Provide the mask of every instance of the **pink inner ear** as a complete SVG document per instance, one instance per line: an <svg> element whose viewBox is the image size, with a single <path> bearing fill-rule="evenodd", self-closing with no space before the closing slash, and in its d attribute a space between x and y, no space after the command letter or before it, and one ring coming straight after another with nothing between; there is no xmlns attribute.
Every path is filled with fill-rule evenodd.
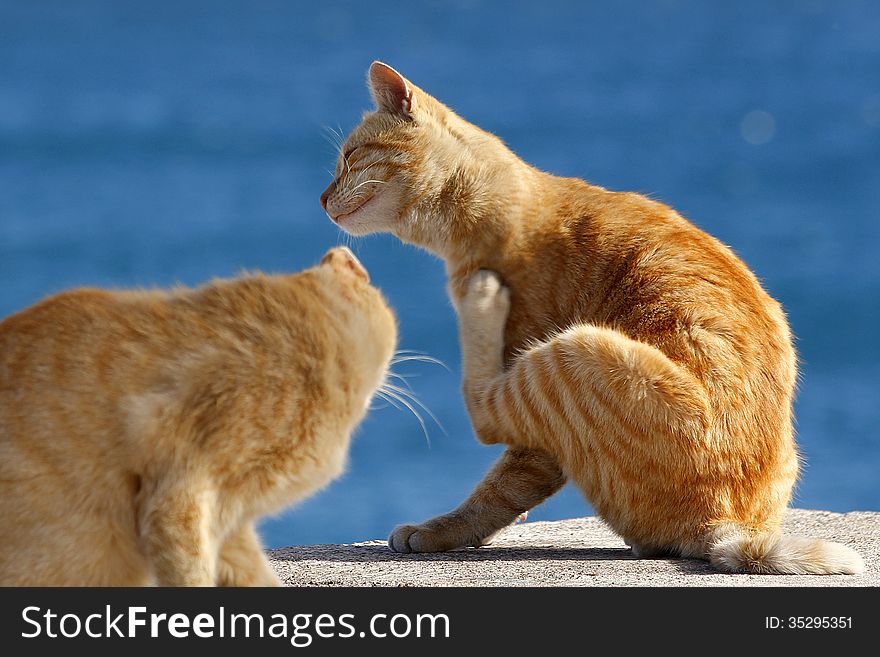
<svg viewBox="0 0 880 657"><path fill-rule="evenodd" d="M398 113L409 114L412 110L412 88L398 72L389 66L381 62L376 61L370 66L369 79L370 87L377 105L386 110Z"/></svg>

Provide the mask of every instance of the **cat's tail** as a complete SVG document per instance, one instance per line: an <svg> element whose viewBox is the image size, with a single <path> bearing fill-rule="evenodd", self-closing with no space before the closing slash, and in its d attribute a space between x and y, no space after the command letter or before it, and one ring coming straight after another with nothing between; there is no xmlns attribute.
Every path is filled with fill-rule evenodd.
<svg viewBox="0 0 880 657"><path fill-rule="evenodd" d="M825 574L858 574L864 572L864 563L860 555L850 548L841 544L818 539L787 535L776 532L762 533L751 533L737 525L727 524L716 528L709 551L709 562L720 571L738 573L818 575Z"/></svg>

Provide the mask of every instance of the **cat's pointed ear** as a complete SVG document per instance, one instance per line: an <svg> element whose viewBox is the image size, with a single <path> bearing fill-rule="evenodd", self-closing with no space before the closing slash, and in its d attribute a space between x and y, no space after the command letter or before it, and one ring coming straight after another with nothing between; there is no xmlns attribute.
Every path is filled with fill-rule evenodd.
<svg viewBox="0 0 880 657"><path fill-rule="evenodd" d="M331 249L325 254L320 262L321 266L328 264L338 272L345 273L353 273L358 277L368 282L370 281L369 275L366 269L352 252L349 248L342 246Z"/></svg>
<svg viewBox="0 0 880 657"><path fill-rule="evenodd" d="M379 61L374 61L370 68L368 78L371 93L378 108L407 117L411 116L413 105L413 86L393 68Z"/></svg>

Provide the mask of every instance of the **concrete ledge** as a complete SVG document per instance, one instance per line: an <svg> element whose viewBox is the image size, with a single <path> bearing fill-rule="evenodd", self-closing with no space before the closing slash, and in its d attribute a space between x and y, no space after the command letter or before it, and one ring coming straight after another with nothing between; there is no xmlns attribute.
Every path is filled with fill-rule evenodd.
<svg viewBox="0 0 880 657"><path fill-rule="evenodd" d="M880 512L835 513L823 511L793 509L789 511L784 524L786 533L823 538L843 543L857 550L865 560L866 573L856 576L767 576L719 574L703 561L679 559L635 560L624 542L595 517L552 522L534 522L510 527L489 546L446 553L421 555L403 555L392 552L384 540L342 545L321 545L292 547L269 551L270 562L286 586L677 586L813 586L852 587L880 586Z"/></svg>

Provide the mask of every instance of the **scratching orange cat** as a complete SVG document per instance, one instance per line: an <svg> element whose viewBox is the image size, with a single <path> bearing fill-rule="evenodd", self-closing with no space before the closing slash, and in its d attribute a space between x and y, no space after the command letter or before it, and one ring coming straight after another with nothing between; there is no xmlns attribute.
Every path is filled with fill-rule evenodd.
<svg viewBox="0 0 880 657"><path fill-rule="evenodd" d="M864 568L859 555L837 543L781 535L778 529L799 470L791 415L797 360L783 309L763 289L749 268L728 248L665 205L638 194L613 192L577 179L555 177L521 161L499 139L464 120L388 66L375 61L368 76L376 106L349 135L340 153L335 178L320 199L331 219L352 235L386 230L445 259L451 297L459 313L463 357L464 393L476 434L485 443L505 443L509 448L460 508L424 523L395 528L389 545L400 552L430 552L482 544L520 515L572 479L599 514L640 556L673 555L706 559L722 571L762 573L858 573Z"/></svg>
<svg viewBox="0 0 880 657"><path fill-rule="evenodd" d="M304 497L330 482L344 467L352 431L364 415L371 396L382 385L396 344L396 319L378 290L369 284L367 273L348 249L332 249L318 266L293 275L254 275L218 281L194 290L148 291L75 290L52 297L0 321L0 585L279 585L263 552L254 525L258 519Z"/></svg>

